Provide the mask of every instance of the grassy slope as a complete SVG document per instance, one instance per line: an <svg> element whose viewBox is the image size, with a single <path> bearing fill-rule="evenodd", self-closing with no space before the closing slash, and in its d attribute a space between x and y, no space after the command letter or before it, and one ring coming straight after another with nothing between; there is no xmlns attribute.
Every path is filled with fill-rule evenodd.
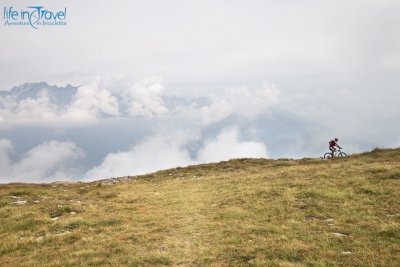
<svg viewBox="0 0 400 267"><path fill-rule="evenodd" d="M23 184L0 185L0 266L207 266L400 266L400 149L383 150L377 149L372 152L328 161L313 159L291 160L241 159L218 163L173 169L135 178L135 182L110 186L100 186L96 183L86 184L45 184L41 185ZM10 196L17 196L29 202L25 206L15 206ZM337 236L332 233L340 233L347 236ZM54 221L51 217L61 217ZM34 200L41 201L35 205Z"/></svg>

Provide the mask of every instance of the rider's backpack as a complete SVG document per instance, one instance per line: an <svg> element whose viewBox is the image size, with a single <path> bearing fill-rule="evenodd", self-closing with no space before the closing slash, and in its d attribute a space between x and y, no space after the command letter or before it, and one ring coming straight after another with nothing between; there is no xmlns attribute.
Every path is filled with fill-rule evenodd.
<svg viewBox="0 0 400 267"><path fill-rule="evenodd" d="M333 146L335 143L336 142L332 140L330 141L329 142L329 146Z"/></svg>

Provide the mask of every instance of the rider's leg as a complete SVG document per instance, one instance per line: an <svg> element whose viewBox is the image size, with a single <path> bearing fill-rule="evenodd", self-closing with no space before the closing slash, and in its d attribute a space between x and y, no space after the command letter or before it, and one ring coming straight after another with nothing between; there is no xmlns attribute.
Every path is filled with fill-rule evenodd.
<svg viewBox="0 0 400 267"><path fill-rule="evenodd" d="M334 157L334 153L336 149L333 147L329 149L331 149L332 159Z"/></svg>

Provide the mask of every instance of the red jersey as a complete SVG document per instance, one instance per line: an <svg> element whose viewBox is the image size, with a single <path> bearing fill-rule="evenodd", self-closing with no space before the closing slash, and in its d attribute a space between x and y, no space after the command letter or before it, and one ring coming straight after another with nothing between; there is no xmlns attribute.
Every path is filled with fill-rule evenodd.
<svg viewBox="0 0 400 267"><path fill-rule="evenodd" d="M329 147L333 147L337 144L336 141L332 140L329 142Z"/></svg>

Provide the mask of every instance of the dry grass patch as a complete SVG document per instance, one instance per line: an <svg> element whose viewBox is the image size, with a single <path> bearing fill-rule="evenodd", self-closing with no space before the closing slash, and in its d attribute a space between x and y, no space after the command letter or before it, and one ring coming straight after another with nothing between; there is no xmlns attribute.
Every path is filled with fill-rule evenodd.
<svg viewBox="0 0 400 267"><path fill-rule="evenodd" d="M0 258L2 266L397 266L400 261L400 210L397 202L400 197L400 149L390 150L377 149L371 152L333 160L306 159L296 160L239 159L212 164L205 164L161 171L151 174L134 177L135 182L107 186L97 182L85 184L79 183L69 183L42 185L32 184L14 184L0 185ZM25 205L18 206L12 203L19 199L28 201Z"/></svg>

